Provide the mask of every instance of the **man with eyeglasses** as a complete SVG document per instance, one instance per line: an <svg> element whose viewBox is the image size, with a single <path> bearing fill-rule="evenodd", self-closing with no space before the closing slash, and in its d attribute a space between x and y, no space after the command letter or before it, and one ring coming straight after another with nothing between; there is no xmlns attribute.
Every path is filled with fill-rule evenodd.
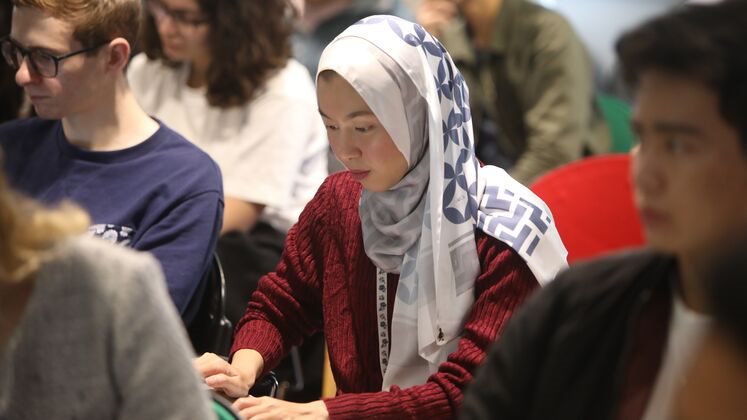
<svg viewBox="0 0 747 420"><path fill-rule="evenodd" d="M133 97L124 73L140 24L141 0L61 0L54 2L39 0L14 0L11 33L0 41L3 59L16 71L15 80L25 91L39 118L13 121L0 126L0 144L4 152L4 168L12 186L50 205L70 198L89 211L93 224L90 233L110 241L152 253L161 263L172 299L187 324L192 319L195 305L190 305L212 256L222 222L223 200L221 176L218 167L208 156L182 137L145 113Z"/></svg>

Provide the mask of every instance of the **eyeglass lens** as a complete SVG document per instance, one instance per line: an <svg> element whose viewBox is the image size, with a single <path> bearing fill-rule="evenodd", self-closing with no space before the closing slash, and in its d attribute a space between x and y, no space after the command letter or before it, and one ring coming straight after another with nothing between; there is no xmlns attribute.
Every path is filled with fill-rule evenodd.
<svg viewBox="0 0 747 420"><path fill-rule="evenodd" d="M18 69L23 61L24 57L28 57L30 66L32 67L33 71L44 77L55 77L57 72L57 66L54 58L40 51L22 49L9 39L4 39L1 46L3 56L6 62L13 68Z"/></svg>

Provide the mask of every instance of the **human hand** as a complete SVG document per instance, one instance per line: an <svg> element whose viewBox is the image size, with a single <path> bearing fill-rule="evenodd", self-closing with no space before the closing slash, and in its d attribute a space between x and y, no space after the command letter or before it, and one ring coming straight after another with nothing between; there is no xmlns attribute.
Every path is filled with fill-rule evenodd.
<svg viewBox="0 0 747 420"><path fill-rule="evenodd" d="M421 0L416 10L416 20L422 26L431 34L436 37L440 36L445 28L449 25L453 18L459 14L458 4L459 0Z"/></svg>
<svg viewBox="0 0 747 420"><path fill-rule="evenodd" d="M256 377L249 372L243 374L224 359L213 353L205 353L193 362L195 368L204 379L206 384L213 389L233 398L246 396L249 390L254 384Z"/></svg>
<svg viewBox="0 0 747 420"><path fill-rule="evenodd" d="M306 420L327 420L329 417L326 406L323 401L316 401L308 403L295 403L281 400L269 397L250 397L237 399L233 404L233 408L246 420L266 420L283 419Z"/></svg>

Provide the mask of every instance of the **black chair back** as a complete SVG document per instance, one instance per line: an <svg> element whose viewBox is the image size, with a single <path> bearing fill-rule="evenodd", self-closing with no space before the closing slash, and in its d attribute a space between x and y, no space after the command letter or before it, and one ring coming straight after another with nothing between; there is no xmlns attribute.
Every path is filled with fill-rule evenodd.
<svg viewBox="0 0 747 420"><path fill-rule="evenodd" d="M277 377L274 371L270 371L257 381L254 385L250 390L248 394L256 397L263 396L276 397L277 392L279 384Z"/></svg>
<svg viewBox="0 0 747 420"><path fill-rule="evenodd" d="M189 336L196 353L200 354L210 352L223 356L228 356L232 342L233 326L226 316L226 289L224 273L218 256L214 253L212 263L206 273L206 277L203 281L204 289L199 297L199 303L195 317L187 328Z"/></svg>

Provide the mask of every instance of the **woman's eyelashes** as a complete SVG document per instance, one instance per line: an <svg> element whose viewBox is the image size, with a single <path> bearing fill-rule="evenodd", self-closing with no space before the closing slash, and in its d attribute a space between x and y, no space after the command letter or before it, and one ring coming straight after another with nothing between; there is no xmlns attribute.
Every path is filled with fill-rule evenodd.
<svg viewBox="0 0 747 420"><path fill-rule="evenodd" d="M366 125L364 126L356 126L352 127L353 130L359 133L368 133L374 130L375 126L373 125ZM325 129L335 131L340 129L340 126L333 124L325 124Z"/></svg>

